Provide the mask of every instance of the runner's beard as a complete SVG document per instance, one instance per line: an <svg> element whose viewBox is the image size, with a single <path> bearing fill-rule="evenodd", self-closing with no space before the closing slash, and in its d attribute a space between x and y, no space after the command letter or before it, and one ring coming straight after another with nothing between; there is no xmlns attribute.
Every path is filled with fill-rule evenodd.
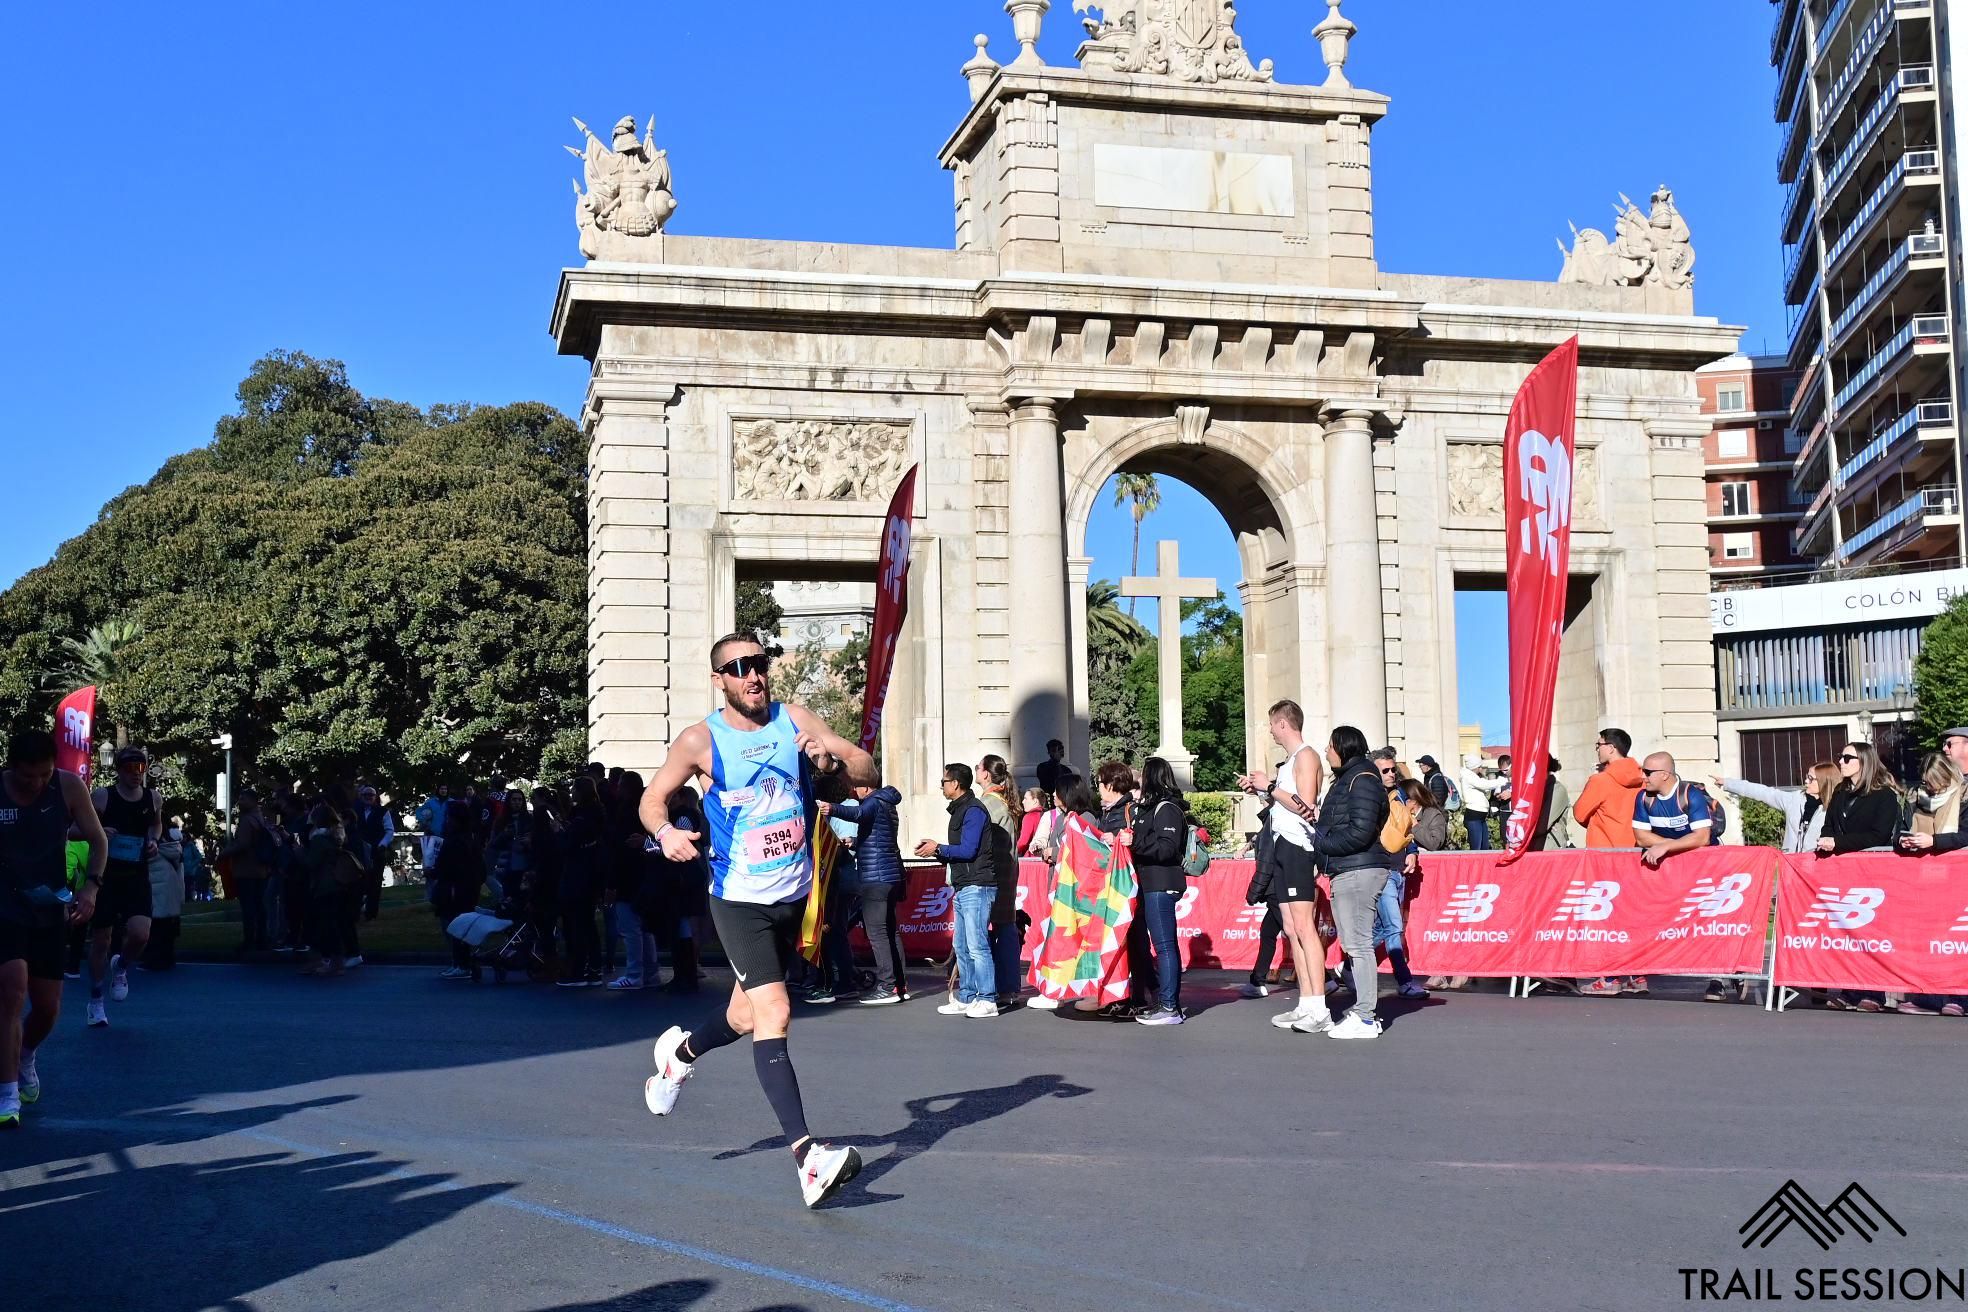
<svg viewBox="0 0 1968 1312"><path fill-rule="evenodd" d="M762 678L757 681L757 690L753 691L752 680L743 680L735 691L727 687L725 694L728 706L741 715L754 720L762 720L769 702L769 684Z"/></svg>

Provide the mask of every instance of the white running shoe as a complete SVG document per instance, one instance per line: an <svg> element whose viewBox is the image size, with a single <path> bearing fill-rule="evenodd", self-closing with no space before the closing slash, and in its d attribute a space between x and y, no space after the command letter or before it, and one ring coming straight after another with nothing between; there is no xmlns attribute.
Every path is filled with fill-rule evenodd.
<svg viewBox="0 0 1968 1312"><path fill-rule="evenodd" d="M87 1016L87 1023L89 1027L101 1028L109 1025L105 1004L102 999L92 999L88 1001Z"/></svg>
<svg viewBox="0 0 1968 1312"><path fill-rule="evenodd" d="M364 961L363 957L358 955L345 958L342 963L344 969L352 969L357 968L363 965Z"/></svg>
<svg viewBox="0 0 1968 1312"><path fill-rule="evenodd" d="M691 1035L679 1026L672 1026L656 1042L653 1053L657 1074L645 1082L645 1103L651 1114L668 1115L674 1107L683 1084L694 1072L694 1065L680 1058L679 1050Z"/></svg>
<svg viewBox="0 0 1968 1312"><path fill-rule="evenodd" d="M1312 1034L1329 1031L1334 1028L1334 1022L1329 1011L1322 1009L1315 1012L1308 1012L1300 1016L1291 1027L1298 1032Z"/></svg>
<svg viewBox="0 0 1968 1312"><path fill-rule="evenodd" d="M119 1002L126 1000L129 994L128 975L123 963L123 958L121 954L111 956L109 967L111 978L110 999Z"/></svg>
<svg viewBox="0 0 1968 1312"><path fill-rule="evenodd" d="M936 1009L939 1014L952 1016L961 1015L969 1015L971 1004L960 1001L952 993L948 1000Z"/></svg>
<svg viewBox="0 0 1968 1312"><path fill-rule="evenodd" d="M808 1208L817 1208L860 1172L863 1163L853 1147L836 1147L816 1142L808 1150L805 1161L798 1169L803 1200Z"/></svg>
<svg viewBox="0 0 1968 1312"><path fill-rule="evenodd" d="M39 1100L42 1088L37 1068L36 1053L32 1050L24 1049L20 1056L18 1075L19 1096L22 1103L31 1104Z"/></svg>
<svg viewBox="0 0 1968 1312"><path fill-rule="evenodd" d="M22 1101L17 1094L0 1095L0 1129L20 1129Z"/></svg>
<svg viewBox="0 0 1968 1312"><path fill-rule="evenodd" d="M1301 1006L1285 1013L1274 1015L1269 1022L1275 1027L1283 1029L1290 1029L1309 1014L1308 1009Z"/></svg>
<svg viewBox="0 0 1968 1312"><path fill-rule="evenodd" d="M971 1018L992 1018L1000 1015L1000 1010L996 1002L989 998L980 998L969 1005L964 1014Z"/></svg>
<svg viewBox="0 0 1968 1312"><path fill-rule="evenodd" d="M1255 999L1267 997L1271 991L1266 984L1254 984L1246 982L1239 986L1239 993L1241 997L1248 999Z"/></svg>
<svg viewBox="0 0 1968 1312"><path fill-rule="evenodd" d="M1029 1000L1026 1005L1030 1009L1049 1011L1056 1011L1061 1007L1059 1000L1043 995L1039 995Z"/></svg>
<svg viewBox="0 0 1968 1312"><path fill-rule="evenodd" d="M1336 1024L1329 1024L1328 1029L1330 1036L1337 1039L1377 1039L1382 1033L1382 1028L1378 1020L1363 1020L1355 1013L1349 1013Z"/></svg>

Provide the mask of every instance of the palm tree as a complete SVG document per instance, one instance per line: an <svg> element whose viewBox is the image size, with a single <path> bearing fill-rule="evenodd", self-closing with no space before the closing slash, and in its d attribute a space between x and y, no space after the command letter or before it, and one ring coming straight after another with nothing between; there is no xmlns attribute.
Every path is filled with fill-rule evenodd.
<svg viewBox="0 0 1968 1312"><path fill-rule="evenodd" d="M1086 596L1088 637L1090 645L1099 645L1106 640L1112 640L1131 652L1137 650L1150 636L1143 625L1119 607L1119 585L1113 580L1101 579L1088 582Z"/></svg>
<svg viewBox="0 0 1968 1312"><path fill-rule="evenodd" d="M100 703L109 708L115 705L117 692L133 673L128 650L143 637L143 625L136 620L113 618L91 628L80 638L62 638L59 643L64 655L62 662L45 672L43 685L61 695L78 688L96 686ZM116 747L128 745L128 729L117 719L116 724Z"/></svg>
<svg viewBox="0 0 1968 1312"><path fill-rule="evenodd" d="M1130 574L1139 575L1139 553L1142 525L1145 517L1160 507L1161 495L1157 475L1120 473L1113 480L1115 506L1129 506L1133 524L1133 537ZM1133 616L1137 598L1129 597L1126 614Z"/></svg>

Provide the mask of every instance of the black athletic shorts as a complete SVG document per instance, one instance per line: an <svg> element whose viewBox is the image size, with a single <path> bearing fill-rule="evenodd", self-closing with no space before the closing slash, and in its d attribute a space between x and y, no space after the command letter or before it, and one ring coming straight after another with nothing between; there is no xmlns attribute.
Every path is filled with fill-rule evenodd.
<svg viewBox="0 0 1968 1312"><path fill-rule="evenodd" d="M1274 868L1270 888L1270 898L1279 903L1315 901L1319 895L1314 858L1312 852L1280 837L1272 846Z"/></svg>
<svg viewBox="0 0 1968 1312"><path fill-rule="evenodd" d="M713 896L709 898L711 918L720 944L742 988L749 990L767 984L784 983L789 964L795 956L807 898L776 904L757 904L729 901Z"/></svg>
<svg viewBox="0 0 1968 1312"><path fill-rule="evenodd" d="M152 893L147 864L143 866L112 863L105 870L91 926L93 930L106 930L135 917L150 918L152 914Z"/></svg>
<svg viewBox="0 0 1968 1312"><path fill-rule="evenodd" d="M60 982L63 978L67 938L65 926L59 922L47 927L32 926L0 919L0 964L18 960L26 961L29 979Z"/></svg>

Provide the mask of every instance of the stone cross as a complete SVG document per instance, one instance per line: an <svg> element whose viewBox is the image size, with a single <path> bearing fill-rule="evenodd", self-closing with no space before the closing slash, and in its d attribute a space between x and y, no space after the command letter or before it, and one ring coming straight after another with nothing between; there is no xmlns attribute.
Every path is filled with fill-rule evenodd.
<svg viewBox="0 0 1968 1312"><path fill-rule="evenodd" d="M1179 544L1173 540L1157 542L1157 574L1152 577L1125 577L1119 590L1122 596L1153 598L1159 600L1158 627L1159 743L1154 754L1170 762L1179 786L1186 789L1192 784L1193 757L1182 742L1181 643L1181 601L1188 598L1214 599L1219 593L1215 579L1179 577Z"/></svg>

